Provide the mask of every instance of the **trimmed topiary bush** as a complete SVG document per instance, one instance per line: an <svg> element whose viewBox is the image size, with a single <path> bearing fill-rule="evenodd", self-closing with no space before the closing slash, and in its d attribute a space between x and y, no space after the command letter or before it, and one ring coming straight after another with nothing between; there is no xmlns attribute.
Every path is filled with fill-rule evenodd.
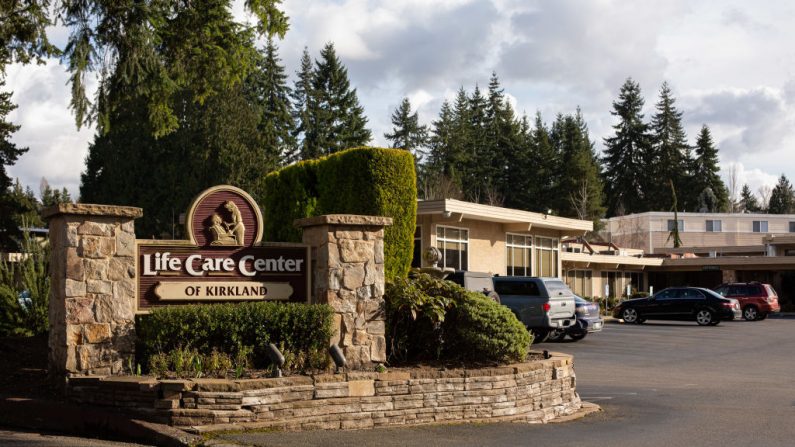
<svg viewBox="0 0 795 447"><path fill-rule="evenodd" d="M393 217L393 224L385 229L384 241L385 261L385 275L387 279L406 276L410 267L413 251L413 238L416 222L417 197L414 158L410 152L399 149L387 149L362 147L342 151L320 159L301 162L270 174L264 179L265 191L264 197L258 199L265 219L264 234L266 240L300 242L301 230L293 227L294 219L327 214L356 214Z"/></svg>
<svg viewBox="0 0 795 447"><path fill-rule="evenodd" d="M243 351L250 351L254 367L260 368L269 367L269 362L265 349L269 343L277 344L288 359L293 359L291 369L321 368L326 365L313 364L327 359L325 352L332 333L333 309L326 305L289 304L266 302L233 303L174 306L156 308L146 315L141 315L136 318L137 345L136 350L138 364L149 365L151 357L159 353L168 354L181 349L189 349L203 355L209 355L216 351L234 356Z"/></svg>
<svg viewBox="0 0 795 447"><path fill-rule="evenodd" d="M387 320L387 334L390 359L395 362L423 360L457 360L505 362L523 361L532 342L532 336L510 310L479 293L468 291L453 282L436 279L426 274L418 274L411 278L398 278L387 283L385 296Z"/></svg>

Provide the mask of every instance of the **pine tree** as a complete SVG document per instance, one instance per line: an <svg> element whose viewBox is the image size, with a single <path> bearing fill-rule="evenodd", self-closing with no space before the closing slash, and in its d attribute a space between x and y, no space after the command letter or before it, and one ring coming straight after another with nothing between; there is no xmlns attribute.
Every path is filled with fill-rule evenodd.
<svg viewBox="0 0 795 447"><path fill-rule="evenodd" d="M604 140L606 148L604 152L604 182L607 201L608 215L615 215L620 212L631 213L647 211L651 205L650 180L652 173L650 156L651 138L648 125L643 122L642 108L644 103L639 85L629 77L621 88L618 101L613 102L613 110L611 114L619 118L619 122L613 126L615 135Z"/></svg>
<svg viewBox="0 0 795 447"><path fill-rule="evenodd" d="M709 188L715 195L717 202L717 211L728 210L729 206L729 202L728 191L724 183L719 174L720 170L719 165L718 150L714 145L709 128L704 124L700 131L696 142L695 155L696 155L692 186L693 191L700 193Z"/></svg>
<svg viewBox="0 0 795 447"><path fill-rule="evenodd" d="M558 165L558 180L555 190L556 200L553 205L560 215L599 222L604 215L605 209L602 204L602 186L599 167L593 144L588 135L587 126L578 108L576 115L559 115L552 127L551 137L552 143L560 157Z"/></svg>
<svg viewBox="0 0 795 447"><path fill-rule="evenodd" d="M522 135L522 123L518 120L512 107L505 96L497 75L493 72L489 83L485 119L485 129L486 139L480 159L489 167L488 175L491 186L487 188L489 202L493 204L504 204L508 197L515 192L515 184L511 176L512 164L522 157L521 151Z"/></svg>
<svg viewBox="0 0 795 447"><path fill-rule="evenodd" d="M264 54L258 58L257 64L258 70L252 74L250 81L246 85L246 94L259 105L262 115L258 126L265 165L272 166L285 165L297 161L298 157L294 134L296 128L292 113L290 100L291 90L286 84L287 77L284 72L284 66L280 64L278 49L272 39L268 39Z"/></svg>
<svg viewBox="0 0 795 447"><path fill-rule="evenodd" d="M468 200L475 202L482 202L488 191L493 188L492 182L491 155L488 144L488 136L486 130L486 123L487 101L476 84L472 94L469 98L467 111L468 115L468 137L464 146L467 155L462 178L464 191Z"/></svg>
<svg viewBox="0 0 795 447"><path fill-rule="evenodd" d="M7 115L17 107L10 101L11 93L0 91L0 250L15 248L21 235L13 216L24 211L20 203L16 202L10 194L12 183L5 166L11 166L17 161L18 157L27 152L28 148L21 148L11 141L12 134L19 130L20 126L7 121ZM0 73L0 90L6 85Z"/></svg>
<svg viewBox="0 0 795 447"><path fill-rule="evenodd" d="M391 147L409 150L415 156L415 160L420 161L422 158L422 149L427 145L428 137L428 129L426 125L419 125L418 112L411 113L411 105L408 98L403 98L401 103L391 116L391 121L394 126L391 133L385 133L384 137L391 142Z"/></svg>
<svg viewBox="0 0 795 447"><path fill-rule="evenodd" d="M741 191L740 199L739 204L739 208L742 212L753 213L760 212L761 208L756 197L751 190L748 184L744 184Z"/></svg>
<svg viewBox="0 0 795 447"><path fill-rule="evenodd" d="M40 184L40 189L41 205L44 209L54 205L64 203L71 203L73 202L70 194L65 187L60 190L51 188L46 178L42 178Z"/></svg>
<svg viewBox="0 0 795 447"><path fill-rule="evenodd" d="M768 213L773 214L789 214L795 212L795 192L791 184L785 175L782 174L778 182L771 192L770 200L768 208Z"/></svg>
<svg viewBox="0 0 795 447"><path fill-rule="evenodd" d="M306 134L315 134L312 118L315 114L309 111L314 105L312 88L314 71L312 61L308 50L305 46L302 56L299 69L296 73L296 78L291 96L293 107L293 118L296 126L293 132L294 137L298 143L299 159L311 159L321 156L320 152L313 152L319 148L309 146L310 141L307 141Z"/></svg>
<svg viewBox="0 0 795 447"><path fill-rule="evenodd" d="M649 193L654 199L654 204L646 204L658 210L669 209L673 203L667 183L669 179L673 181L675 188L679 193L679 200L681 209L687 209L695 205L696 199L700 190L695 192L688 188L691 177L690 172L692 165L686 136L682 124L682 112L678 111L674 105L675 100L668 85L665 81L661 86L659 100L656 106L656 112L651 121L652 150L650 155L652 162L652 177L657 179Z"/></svg>
<svg viewBox="0 0 795 447"><path fill-rule="evenodd" d="M305 154L330 154L349 148L367 144L371 138L371 132L366 127L367 119L357 97L356 89L351 89L346 68L342 64L336 54L333 44L328 43L321 52L321 59L316 61L312 79L312 85L308 110L311 126L305 126Z"/></svg>

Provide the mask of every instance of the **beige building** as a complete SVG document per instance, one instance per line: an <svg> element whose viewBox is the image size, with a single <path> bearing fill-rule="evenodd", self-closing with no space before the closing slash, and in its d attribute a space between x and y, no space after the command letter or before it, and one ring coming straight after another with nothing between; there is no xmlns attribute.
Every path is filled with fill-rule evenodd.
<svg viewBox="0 0 795 447"><path fill-rule="evenodd" d="M674 212L648 212L604 219L605 227L602 231L604 239L619 246L644 250L648 254L692 252L691 248L697 248L708 254L714 251L717 256L724 254L757 254L751 247L757 248L764 245L764 239L771 235L795 234L795 215L720 213L677 213L678 227L683 249L673 250L673 240L668 237L675 224Z"/></svg>
<svg viewBox="0 0 795 447"><path fill-rule="evenodd" d="M436 246L443 254L442 266L462 270L479 271L505 276L561 276L561 239L581 236L593 229L592 222L450 199L418 201L413 267L425 266L421 255L429 246Z"/></svg>
<svg viewBox="0 0 795 447"><path fill-rule="evenodd" d="M413 267L427 267L421 255L427 247L436 246L443 254L442 266L462 270L479 271L504 276L541 276L562 278L579 294L586 296L604 296L606 291L611 296L624 294L628 285L632 292L645 291L645 267L662 264L662 259L643 258L643 250L624 250L610 244L590 244L581 239L585 233L592 230L592 222L455 200L418 201L417 225L415 238Z"/></svg>

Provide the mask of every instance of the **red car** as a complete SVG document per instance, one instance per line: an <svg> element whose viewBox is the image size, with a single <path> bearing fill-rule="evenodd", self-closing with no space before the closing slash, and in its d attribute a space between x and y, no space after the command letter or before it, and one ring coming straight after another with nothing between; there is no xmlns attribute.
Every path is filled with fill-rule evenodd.
<svg viewBox="0 0 795 447"><path fill-rule="evenodd" d="M755 282L748 283L731 283L723 284L713 290L721 295L728 298L734 298L739 301L744 319L751 321L765 319L769 313L780 311L777 294L771 285Z"/></svg>

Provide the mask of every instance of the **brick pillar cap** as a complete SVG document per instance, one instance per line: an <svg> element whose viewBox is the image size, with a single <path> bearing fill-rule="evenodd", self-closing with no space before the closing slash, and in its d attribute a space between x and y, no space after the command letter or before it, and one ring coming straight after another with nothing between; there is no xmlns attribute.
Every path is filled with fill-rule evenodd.
<svg viewBox="0 0 795 447"><path fill-rule="evenodd" d="M136 207L78 203L76 204L68 203L62 203L51 206L41 212L43 219L50 219L62 215L82 215L102 217L112 217L139 218L143 216L143 209Z"/></svg>
<svg viewBox="0 0 795 447"><path fill-rule="evenodd" d="M387 226L392 225L393 221L392 217L340 214L331 214L329 215L324 215L299 219L294 220L294 226L303 228L308 227L324 225L368 226Z"/></svg>

